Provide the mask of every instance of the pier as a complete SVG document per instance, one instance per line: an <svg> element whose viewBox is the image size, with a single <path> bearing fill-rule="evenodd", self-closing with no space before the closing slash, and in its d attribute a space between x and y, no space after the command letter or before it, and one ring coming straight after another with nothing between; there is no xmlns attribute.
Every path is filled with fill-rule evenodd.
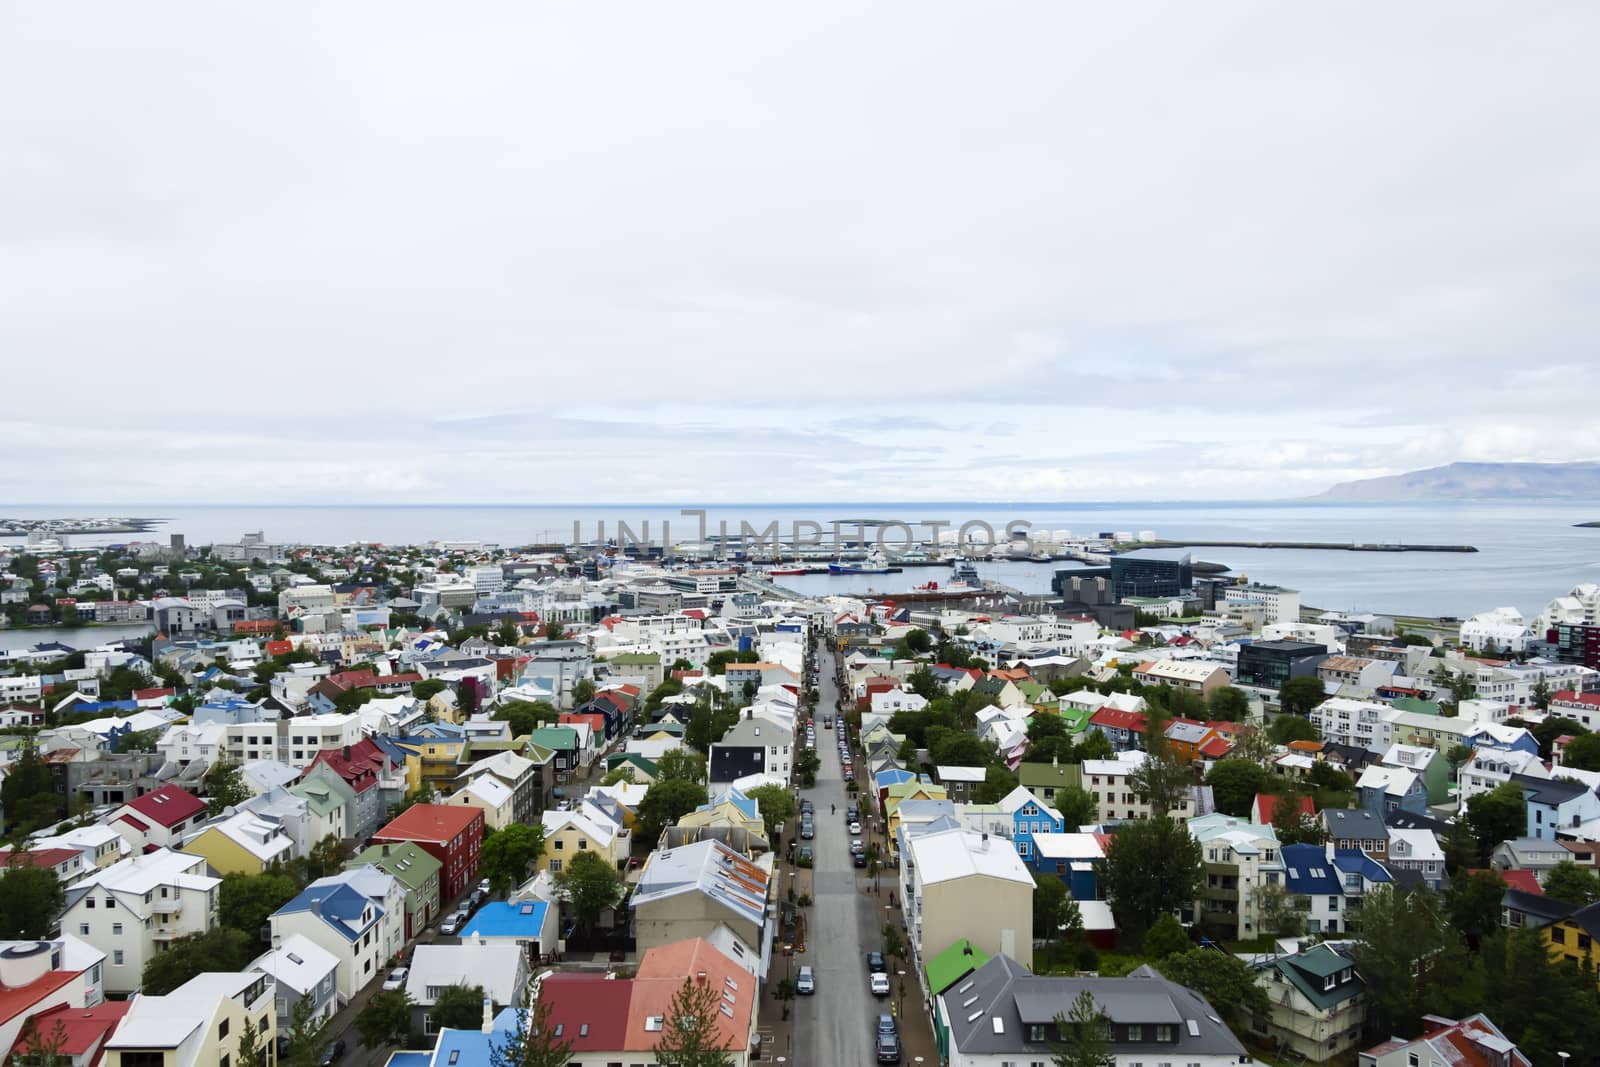
<svg viewBox="0 0 1600 1067"><path fill-rule="evenodd" d="M1117 551L1130 551L1138 549L1167 548L1222 548L1323 550L1385 552L1475 553L1479 550L1472 545L1450 545L1383 543L1280 541L1173 540L1154 540L1156 541L1119 543Z"/></svg>

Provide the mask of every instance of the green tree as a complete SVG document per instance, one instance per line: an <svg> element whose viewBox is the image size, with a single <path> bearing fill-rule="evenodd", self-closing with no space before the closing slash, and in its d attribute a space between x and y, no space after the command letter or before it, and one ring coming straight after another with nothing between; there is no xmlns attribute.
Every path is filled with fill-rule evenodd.
<svg viewBox="0 0 1600 1067"><path fill-rule="evenodd" d="M1249 716L1249 700L1243 691L1233 686L1222 686L1213 690L1206 699L1208 717L1213 720L1232 722L1242 722Z"/></svg>
<svg viewBox="0 0 1600 1067"><path fill-rule="evenodd" d="M1584 726L1575 720L1564 716L1552 716L1528 727L1539 744L1541 757L1549 760L1553 754L1553 745L1556 738L1567 735L1578 737L1587 732Z"/></svg>
<svg viewBox="0 0 1600 1067"><path fill-rule="evenodd" d="M746 794L757 803L769 841L775 843L783 826L798 813L798 805L792 793L779 786L770 784L753 788Z"/></svg>
<svg viewBox="0 0 1600 1067"><path fill-rule="evenodd" d="M31 1014L26 1019L19 1030L12 1055L5 1062L23 1067L71 1067L75 1059L65 1053L70 1037L60 1017L55 1018L50 1028L40 1031L37 1014Z"/></svg>
<svg viewBox="0 0 1600 1067"><path fill-rule="evenodd" d="M622 764L607 773L602 779L600 785L607 786L622 783L634 784L636 777L636 772L634 766L627 764Z"/></svg>
<svg viewBox="0 0 1600 1067"><path fill-rule="evenodd" d="M593 681L587 678L580 678L574 684L572 692L572 698L575 707L580 707L593 700L596 690Z"/></svg>
<svg viewBox="0 0 1600 1067"><path fill-rule="evenodd" d="M1079 827L1097 823L1098 807L1093 794L1076 786L1068 786L1056 790L1054 806L1061 815L1067 832L1075 832Z"/></svg>
<svg viewBox="0 0 1600 1067"><path fill-rule="evenodd" d="M483 843L480 854L480 875L490 881L493 891L498 895L521 883L544 852L543 826L539 825L511 824L501 829Z"/></svg>
<svg viewBox="0 0 1600 1067"><path fill-rule="evenodd" d="M1143 762L1127 776L1128 785L1143 801L1149 804L1155 815L1169 815L1181 807L1190 789L1195 783L1195 771L1193 767L1179 762L1164 750L1148 751Z"/></svg>
<svg viewBox="0 0 1600 1067"><path fill-rule="evenodd" d="M167 949L148 958L143 966L141 986L142 992L151 995L164 995L201 973L213 971L240 971L262 950L260 942L243 931L218 925L208 932L181 937L170 942Z"/></svg>
<svg viewBox="0 0 1600 1067"><path fill-rule="evenodd" d="M1554 694L1552 688L1547 680L1541 676L1534 684L1531 689L1531 702L1535 708L1542 712L1547 712L1552 698Z"/></svg>
<svg viewBox="0 0 1600 1067"><path fill-rule="evenodd" d="M1117 1061L1111 1042L1111 1021L1086 988L1080 991L1074 999L1068 1012L1055 1017L1055 1024L1059 1039L1051 1045L1053 1067L1115 1067Z"/></svg>
<svg viewBox="0 0 1600 1067"><path fill-rule="evenodd" d="M1304 928L1304 916L1296 907L1294 898L1283 884L1273 883L1259 886L1252 891L1260 920L1261 932L1277 937L1291 937L1300 935Z"/></svg>
<svg viewBox="0 0 1600 1067"><path fill-rule="evenodd" d="M1190 946L1187 950L1158 959L1153 966L1169 979L1198 992L1220 1013L1228 1027L1236 1034L1246 1032L1254 1019L1267 1016L1270 1006L1265 989L1256 982L1256 972L1240 958L1227 952Z"/></svg>
<svg viewBox="0 0 1600 1067"><path fill-rule="evenodd" d="M512 618L504 618L495 633L495 641L499 646L514 647L520 645L523 636L520 628Z"/></svg>
<svg viewBox="0 0 1600 1067"><path fill-rule="evenodd" d="M64 905L64 891L54 871L32 865L24 858L13 855L0 873L0 940L40 940L47 937Z"/></svg>
<svg viewBox="0 0 1600 1067"><path fill-rule="evenodd" d="M1304 796L1291 781L1274 802L1272 824L1281 845L1298 844L1324 844L1327 832L1318 816L1305 810Z"/></svg>
<svg viewBox="0 0 1600 1067"><path fill-rule="evenodd" d="M161 731L156 729L132 732L121 736L116 746L116 751L124 753L153 753L157 751L157 745L161 736Z"/></svg>
<svg viewBox="0 0 1600 1067"><path fill-rule="evenodd" d="M285 1029L280 1028L279 1036L285 1040L285 1048L278 1060L280 1067L317 1067L323 1051L327 1043L330 1018L324 1018L321 1022L315 1017L311 998L307 996L295 1001L291 1009L290 1025Z"/></svg>
<svg viewBox="0 0 1600 1067"><path fill-rule="evenodd" d="M1280 714L1273 718L1267 728L1267 735L1274 744L1286 745L1294 741L1318 741L1318 730L1309 720L1293 714Z"/></svg>
<svg viewBox="0 0 1600 1067"><path fill-rule="evenodd" d="M986 770L984 781L977 786L973 793L973 802L980 804L995 804L1016 789L1018 785L1018 777L1004 765L998 763L990 765Z"/></svg>
<svg viewBox="0 0 1600 1067"><path fill-rule="evenodd" d="M1108 736L1099 730L1089 730L1081 735L1074 748L1074 760L1079 763L1088 760L1113 758L1114 752Z"/></svg>
<svg viewBox="0 0 1600 1067"><path fill-rule="evenodd" d="M1522 785L1513 781L1509 781L1488 792L1473 796L1468 802L1468 820L1479 841L1481 849L1490 850L1503 841L1520 838L1526 834L1526 808Z"/></svg>
<svg viewBox="0 0 1600 1067"><path fill-rule="evenodd" d="M1562 760L1563 766L1586 771L1600 771L1600 734L1588 733L1576 737L1567 744Z"/></svg>
<svg viewBox="0 0 1600 1067"><path fill-rule="evenodd" d="M936 765L943 766L966 766L977 767L988 766L996 760L996 754L993 745L966 732L946 731L936 739L930 737L930 755Z"/></svg>
<svg viewBox="0 0 1600 1067"><path fill-rule="evenodd" d="M1215 802L1218 810L1230 815L1244 817L1249 815L1256 795L1261 792L1267 781L1267 773L1260 765L1245 759L1224 759L1215 763L1206 777L1206 782L1212 789Z"/></svg>
<svg viewBox="0 0 1600 1067"><path fill-rule="evenodd" d="M678 747L667 751L656 761L657 769L656 782L676 779L699 783L706 782L706 757L685 747Z"/></svg>
<svg viewBox="0 0 1600 1067"><path fill-rule="evenodd" d="M1452 882L1446 895L1446 907L1451 925L1464 937L1478 939L1489 936L1501 927L1502 902L1506 886L1500 875L1493 871L1475 871L1459 875Z"/></svg>
<svg viewBox="0 0 1600 1067"><path fill-rule="evenodd" d="M390 1045L405 1045L411 1036L411 1009L414 1002L404 988L395 990L381 990L373 995L356 1020L357 1028L363 1044L375 1050Z"/></svg>
<svg viewBox="0 0 1600 1067"><path fill-rule="evenodd" d="M1369 1023L1376 1032L1415 1037L1424 1012L1443 1013L1453 1007L1462 974L1466 971L1465 953L1457 934L1446 922L1439 897L1424 888L1403 895L1390 886L1379 886L1366 896L1361 913L1360 934L1352 949L1356 968L1366 982Z"/></svg>
<svg viewBox="0 0 1600 1067"><path fill-rule="evenodd" d="M605 909L613 906L621 899L623 887L621 878L614 866L594 853L585 851L572 858L556 876L557 885L572 908L577 925L584 930L590 929Z"/></svg>
<svg viewBox="0 0 1600 1067"><path fill-rule="evenodd" d="M1306 716L1327 697L1322 679L1312 676L1287 679L1280 687L1278 693L1280 709L1285 713L1300 716Z"/></svg>
<svg viewBox="0 0 1600 1067"><path fill-rule="evenodd" d="M1548 871L1543 882L1544 895L1552 899L1578 905L1587 905L1600 899L1600 876L1593 869L1581 866L1571 860L1562 860Z"/></svg>
<svg viewBox="0 0 1600 1067"><path fill-rule="evenodd" d="M39 756L34 738L29 735L24 738L16 759L10 764L8 773L0 783L0 802L11 826L21 826L25 833L58 819L60 810L56 802L48 770Z"/></svg>
<svg viewBox="0 0 1600 1067"><path fill-rule="evenodd" d="M461 984L452 984L440 989L430 1013L438 1028L463 1029L478 1029L481 1025L485 991L482 985L468 986Z"/></svg>
<svg viewBox="0 0 1600 1067"><path fill-rule="evenodd" d="M1035 884L1032 902L1034 937L1039 938L1053 938L1062 919L1066 901L1070 899L1066 886L1062 879L1052 874L1036 873L1032 877Z"/></svg>
<svg viewBox="0 0 1600 1067"><path fill-rule="evenodd" d="M269 870L256 875L234 873L225 875L220 886L218 904L218 919L222 926L241 931L253 939L258 939L258 933L273 913L297 895L301 887L294 878L281 871Z"/></svg>
<svg viewBox="0 0 1600 1067"><path fill-rule="evenodd" d="M1464 817L1457 817L1448 826L1439 840L1444 853L1447 873L1454 877L1464 869L1475 867L1482 862L1482 850L1468 820Z"/></svg>
<svg viewBox="0 0 1600 1067"><path fill-rule="evenodd" d="M945 688L932 672L931 668L927 664L918 666L907 678L905 684L910 691L930 701L945 694Z"/></svg>
<svg viewBox="0 0 1600 1067"><path fill-rule="evenodd" d="M551 620L544 625L542 632L544 640L549 641L557 641L563 639L565 632L565 628L563 624L557 621Z"/></svg>
<svg viewBox="0 0 1600 1067"><path fill-rule="evenodd" d="M696 980L690 975L674 993L664 1017L661 1034L654 1047L655 1059L664 1067L732 1067L732 1054L724 1045L717 1022L721 1000L720 987Z"/></svg>
<svg viewBox="0 0 1600 1067"><path fill-rule="evenodd" d="M413 697L419 700L428 701L434 696L448 688L447 684L444 680L436 678L430 678L412 684L411 690Z"/></svg>
<svg viewBox="0 0 1600 1067"><path fill-rule="evenodd" d="M665 779L650 786L636 811L640 826L640 834L646 842L653 845L659 838L664 828L676 824L679 818L707 802L707 789L702 785L682 779Z"/></svg>
<svg viewBox="0 0 1600 1067"><path fill-rule="evenodd" d="M241 1026L236 1050L237 1062L242 1065L264 1063L265 1048L262 1043L262 1034L254 1019L247 1015Z"/></svg>
<svg viewBox="0 0 1600 1067"><path fill-rule="evenodd" d="M1183 823L1162 816L1121 825L1113 837L1104 862L1104 885L1119 927L1140 938L1161 914L1175 912L1194 903L1203 887L1202 849Z"/></svg>
<svg viewBox="0 0 1600 1067"><path fill-rule="evenodd" d="M491 1041L491 1067L567 1067L572 1050L571 1036L559 1034L551 1023L551 1005L549 996L538 995L541 983L531 981L525 984L519 1009L514 1013L512 1026L504 1035Z"/></svg>
<svg viewBox="0 0 1600 1067"><path fill-rule="evenodd" d="M543 723L552 725L558 722L560 713L553 704L543 701L534 702L515 700L502 703L492 713L492 719L508 722L511 734L515 737L524 736Z"/></svg>
<svg viewBox="0 0 1600 1067"><path fill-rule="evenodd" d="M244 782L242 773L239 765L226 759L220 759L206 771L203 781L209 815L217 815L248 800L251 794Z"/></svg>
<svg viewBox="0 0 1600 1067"><path fill-rule="evenodd" d="M1498 933L1483 944L1483 1009L1534 1064L1558 1064L1560 1052L1575 1052L1581 1062L1593 1062L1594 1020L1600 1017L1600 1004L1593 971L1551 956L1543 934L1528 928L1509 928Z"/></svg>
<svg viewBox="0 0 1600 1067"><path fill-rule="evenodd" d="M1159 960L1171 955L1187 952L1195 946L1175 915L1167 913L1159 916L1146 932L1143 939L1142 947L1145 955L1152 959Z"/></svg>

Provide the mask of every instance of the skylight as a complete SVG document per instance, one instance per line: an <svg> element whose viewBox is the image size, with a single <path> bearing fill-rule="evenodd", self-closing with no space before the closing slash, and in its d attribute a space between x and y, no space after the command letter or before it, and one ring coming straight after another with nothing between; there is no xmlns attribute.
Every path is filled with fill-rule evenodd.
<svg viewBox="0 0 1600 1067"><path fill-rule="evenodd" d="M1196 1020L1188 1019L1186 1023L1188 1034L1192 1037L1196 1037L1200 1036L1199 1028Z"/></svg>
<svg viewBox="0 0 1600 1067"><path fill-rule="evenodd" d="M994 1034L1004 1034L1004 1024L1002 1018L996 1016L992 1018L992 1026Z"/></svg>
<svg viewBox="0 0 1600 1067"><path fill-rule="evenodd" d="M645 1030L648 1032L660 1032L663 1028L664 1016L658 1015L655 1015L646 1017L645 1024Z"/></svg>
<svg viewBox="0 0 1600 1067"><path fill-rule="evenodd" d="M981 1009L970 1013L967 1017L968 1023L977 1021L984 1014Z"/></svg>
<svg viewBox="0 0 1600 1067"><path fill-rule="evenodd" d="M969 980L957 989L958 993L964 993L968 991L973 987L975 983L973 980Z"/></svg>

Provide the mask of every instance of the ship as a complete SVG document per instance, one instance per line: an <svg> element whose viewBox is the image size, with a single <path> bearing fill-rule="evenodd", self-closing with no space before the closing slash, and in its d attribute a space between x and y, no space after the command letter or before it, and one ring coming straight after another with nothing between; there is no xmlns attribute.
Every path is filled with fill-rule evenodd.
<svg viewBox="0 0 1600 1067"><path fill-rule="evenodd" d="M885 574L890 573L890 568L884 556L875 550L863 560L858 562L835 561L829 564L829 574Z"/></svg>
<svg viewBox="0 0 1600 1067"><path fill-rule="evenodd" d="M803 565L796 564L792 565L776 565L766 569L765 574L772 577L781 576L796 576L808 574L808 569Z"/></svg>
<svg viewBox="0 0 1600 1067"><path fill-rule="evenodd" d="M953 569L951 581L946 584L944 591L951 592L982 591L983 586L974 563L969 560L956 561Z"/></svg>

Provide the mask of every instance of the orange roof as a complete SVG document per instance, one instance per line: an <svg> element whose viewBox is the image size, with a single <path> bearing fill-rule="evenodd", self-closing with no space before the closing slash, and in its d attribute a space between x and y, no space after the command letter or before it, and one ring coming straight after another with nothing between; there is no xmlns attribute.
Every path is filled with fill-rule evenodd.
<svg viewBox="0 0 1600 1067"><path fill-rule="evenodd" d="M406 840L424 842L447 843L466 830L476 821L482 823L483 809L468 805L414 804L374 834L372 840Z"/></svg>
<svg viewBox="0 0 1600 1067"><path fill-rule="evenodd" d="M132 1007L132 1001L106 1001L92 1008L75 1008L64 1004L55 1006L35 1014L34 1019L39 1033L49 1035L54 1033L58 1023L64 1035L64 1042L57 1052L69 1056L82 1056L104 1042ZM17 1054L28 1051L30 1044L26 1037L19 1037L14 1049Z"/></svg>
<svg viewBox="0 0 1600 1067"><path fill-rule="evenodd" d="M0 987L0 1023L4 1023L29 1010L68 983L75 979L80 972L56 970L48 972L27 985L10 988Z"/></svg>
<svg viewBox="0 0 1600 1067"><path fill-rule="evenodd" d="M646 1029L646 1020L652 1016L668 1015L674 995L688 978L716 989L722 1002L732 1013L732 1018L720 1010L715 1017L723 1048L738 1050L745 1048L755 1007L756 978L702 938L694 938L648 949L641 959L633 981L633 991L628 1010L626 1050L650 1050L659 1038L659 1031Z"/></svg>
<svg viewBox="0 0 1600 1067"><path fill-rule="evenodd" d="M1292 750L1304 752L1316 753L1322 751L1324 745L1323 741L1303 740L1295 740L1288 743L1286 747Z"/></svg>

